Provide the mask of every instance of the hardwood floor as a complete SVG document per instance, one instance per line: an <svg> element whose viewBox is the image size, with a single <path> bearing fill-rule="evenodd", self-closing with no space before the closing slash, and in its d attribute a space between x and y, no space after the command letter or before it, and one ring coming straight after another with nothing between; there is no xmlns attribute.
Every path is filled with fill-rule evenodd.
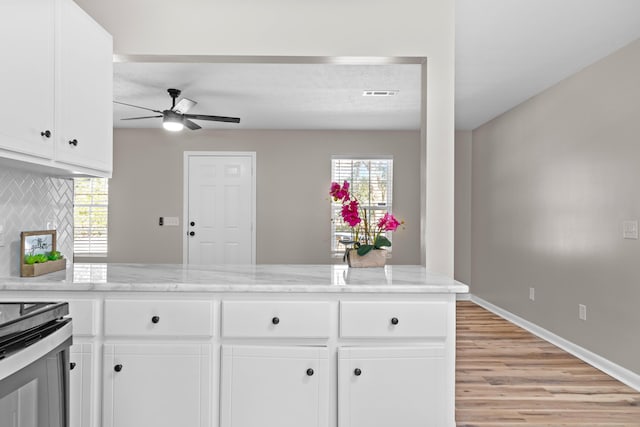
<svg viewBox="0 0 640 427"><path fill-rule="evenodd" d="M471 302L459 301L457 307L456 418L458 427L521 426L640 426L640 394L632 389L569 354Z"/></svg>

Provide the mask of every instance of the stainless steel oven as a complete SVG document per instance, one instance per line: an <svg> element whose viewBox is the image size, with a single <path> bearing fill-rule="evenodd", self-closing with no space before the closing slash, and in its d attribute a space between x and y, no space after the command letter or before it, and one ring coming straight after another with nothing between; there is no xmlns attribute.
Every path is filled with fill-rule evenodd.
<svg viewBox="0 0 640 427"><path fill-rule="evenodd" d="M72 342L71 327L71 320L68 316L68 303L0 303L0 427L69 427L69 388L69 348Z"/></svg>

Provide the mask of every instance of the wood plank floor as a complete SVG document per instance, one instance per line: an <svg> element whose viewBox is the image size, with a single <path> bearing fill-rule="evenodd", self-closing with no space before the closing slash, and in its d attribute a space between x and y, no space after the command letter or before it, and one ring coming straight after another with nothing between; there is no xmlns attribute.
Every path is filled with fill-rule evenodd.
<svg viewBox="0 0 640 427"><path fill-rule="evenodd" d="M458 427L521 426L640 426L640 394L632 389L569 354L471 302L459 301L457 307L456 421Z"/></svg>

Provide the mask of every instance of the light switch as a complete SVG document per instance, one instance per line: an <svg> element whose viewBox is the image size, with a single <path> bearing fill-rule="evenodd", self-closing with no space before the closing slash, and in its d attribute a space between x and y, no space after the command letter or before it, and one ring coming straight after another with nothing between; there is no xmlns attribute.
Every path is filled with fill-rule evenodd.
<svg viewBox="0 0 640 427"><path fill-rule="evenodd" d="M626 220L624 221L623 222L623 238L626 239L638 239L638 221L634 220Z"/></svg>
<svg viewBox="0 0 640 427"><path fill-rule="evenodd" d="M160 220L159 225L170 226L179 226L179 218L177 217L170 217L164 216L166 217L160 217Z"/></svg>

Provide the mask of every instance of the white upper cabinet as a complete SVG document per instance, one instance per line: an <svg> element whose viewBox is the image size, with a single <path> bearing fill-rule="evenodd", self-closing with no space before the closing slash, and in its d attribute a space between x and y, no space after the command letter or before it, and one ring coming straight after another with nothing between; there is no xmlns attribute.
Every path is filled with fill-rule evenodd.
<svg viewBox="0 0 640 427"><path fill-rule="evenodd" d="M0 29L0 54L4 63L0 70L0 77L3 85L0 106L0 157L18 161L42 172L61 174L79 173L98 176L110 176L112 168L112 121L113 49L111 36L71 0L3 0L0 4L0 15L4 18Z"/></svg>
<svg viewBox="0 0 640 427"><path fill-rule="evenodd" d="M0 55L2 62L0 69L0 82L2 82L0 109L0 155L22 159L29 155L52 160L54 151L54 62L54 2L49 0L3 0L0 4L0 14L3 18L0 27Z"/></svg>
<svg viewBox="0 0 640 427"><path fill-rule="evenodd" d="M57 70L59 90L56 105L58 129L56 136L56 161L108 172L112 171L113 93L112 87L113 72L112 37L71 0L63 0L61 6L58 29Z"/></svg>

